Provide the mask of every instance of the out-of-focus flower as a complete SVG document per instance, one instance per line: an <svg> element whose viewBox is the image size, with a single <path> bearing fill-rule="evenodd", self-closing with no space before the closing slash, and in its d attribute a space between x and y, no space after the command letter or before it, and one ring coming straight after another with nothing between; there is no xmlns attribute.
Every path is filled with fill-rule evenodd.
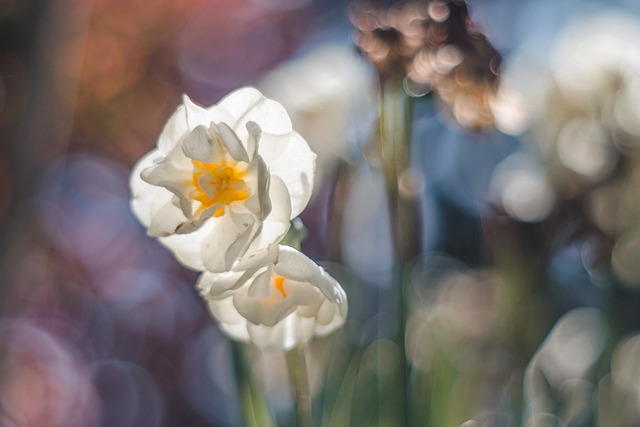
<svg viewBox="0 0 640 427"><path fill-rule="evenodd" d="M544 163L539 181L551 186L544 191L557 194L545 215L538 215L543 204L519 203L525 210L516 215L509 211L508 200L503 200L504 209L518 220L545 219L548 213L551 217L548 222L568 229L552 233L570 239L591 236L594 256L583 262L588 271L601 266L605 259L621 285L634 289L640 288L640 268L637 262L640 245L640 207L637 196L637 189L640 182L640 166L638 162L640 110L637 106L640 95L640 44L640 21L631 15L603 10L594 15L582 15L567 26L550 48L551 55L546 61L534 62L524 52L508 65L505 77L507 93L527 102L519 112L495 109L499 122L512 122L520 132L527 126ZM516 199L533 201L536 189L531 186L525 199L520 194ZM508 186L515 186L512 179Z"/></svg>
<svg viewBox="0 0 640 427"><path fill-rule="evenodd" d="M327 44L314 49L305 55L285 63L266 75L256 86L267 96L282 104L288 112L295 128L308 142L317 156L317 185L321 184L323 174L327 174L338 160L347 156L347 143L350 138L358 139L358 133L368 131L374 118L374 108L369 108L373 103L374 89L373 73L353 50L341 45Z"/></svg>
<svg viewBox="0 0 640 427"><path fill-rule="evenodd" d="M236 264L231 272L219 273L204 272L198 280L197 287L207 302L211 313L220 323L222 330L233 339L255 343L258 347L287 350L308 341L315 335L326 335L341 326L345 322L347 311L347 297L340 284L323 269L299 251L287 246L278 245L271 248L267 253L248 257Z"/></svg>
<svg viewBox="0 0 640 427"><path fill-rule="evenodd" d="M401 2L390 9L360 8L353 11L351 18L357 30L356 44L375 66L382 80L405 76L405 89L411 96L422 96L433 89L446 107L460 125L474 129L483 129L493 125L493 116L490 105L497 89L499 70L501 58L481 30L471 19L465 1L451 2L436 0L414 0Z"/></svg>
<svg viewBox="0 0 640 427"><path fill-rule="evenodd" d="M288 230L290 219L294 218L304 209L311 195L315 170L315 156L304 139L292 129L289 117L281 105L266 98L254 88L244 88L230 94L217 104L207 109L197 106L187 97L168 122L158 140L157 147L143 157L133 169L130 184L133 195L132 208L137 217L148 229L148 234L159 238L160 242L170 249L184 265L195 270L227 271L238 257L278 242Z"/></svg>

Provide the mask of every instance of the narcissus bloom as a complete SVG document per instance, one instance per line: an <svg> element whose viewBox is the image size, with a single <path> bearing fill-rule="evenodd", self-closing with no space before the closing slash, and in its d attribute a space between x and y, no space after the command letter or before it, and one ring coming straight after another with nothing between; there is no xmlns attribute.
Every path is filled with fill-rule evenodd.
<svg viewBox="0 0 640 427"><path fill-rule="evenodd" d="M225 273L204 272L198 280L197 287L207 302L212 316L219 321L222 330L233 339L246 342L252 342L259 347L287 350L308 341L315 335L326 335L343 325L347 314L347 300L345 292L335 279L322 268L302 253L290 247L279 245L272 247L267 251L246 258L235 265L233 270Z"/></svg>
<svg viewBox="0 0 640 427"><path fill-rule="evenodd" d="M223 272L229 269L238 258L279 242L289 228L290 220L301 214L311 195L315 171L315 156L304 139L292 129L291 121L283 107L252 88L243 88L228 95L217 104L207 109L197 106L186 96L161 133L156 148L143 157L133 169L130 184L133 196L132 209L141 222L148 228L148 234L157 237L187 267L201 271Z"/></svg>

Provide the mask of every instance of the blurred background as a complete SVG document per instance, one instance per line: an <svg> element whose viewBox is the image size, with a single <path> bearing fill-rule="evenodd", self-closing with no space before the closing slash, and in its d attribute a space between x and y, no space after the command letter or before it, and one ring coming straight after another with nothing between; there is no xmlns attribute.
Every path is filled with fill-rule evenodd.
<svg viewBox="0 0 640 427"><path fill-rule="evenodd" d="M0 0L0 427L88 427L243 426L230 345L209 316L194 287L197 274L182 267L135 220L129 210L128 173L135 162L151 148L184 92L201 105L211 105L238 86L253 85L286 107L296 127L318 154L318 180L312 202L302 216L309 233L302 250L329 270L345 286L351 313L345 329L308 347L318 426L640 426L640 133L640 4L633 0L468 0L471 18L501 56L500 78L480 104L456 74L448 84L416 79L405 89L414 95L407 168L400 174L399 191L416 208L417 222L404 224L418 249L401 269L402 299L398 302L394 233L380 160L369 152L377 118L377 71L356 48L356 29L368 31L356 16L363 4L339 0ZM250 367L279 425L290 425L291 395L279 355L255 354ZM448 8L463 1L425 1L432 22L449 22ZM465 61L458 51L440 49L430 65L456 67Z"/></svg>

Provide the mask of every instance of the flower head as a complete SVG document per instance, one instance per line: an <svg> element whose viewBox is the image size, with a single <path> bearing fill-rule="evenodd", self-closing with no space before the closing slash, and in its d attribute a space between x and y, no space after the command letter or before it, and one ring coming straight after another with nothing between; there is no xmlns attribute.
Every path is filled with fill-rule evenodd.
<svg viewBox="0 0 640 427"><path fill-rule="evenodd" d="M344 290L326 271L300 252L290 247L279 245L262 254L249 257L235 265L232 271L221 273L204 272L198 280L197 287L207 302L211 313L220 323L221 329L233 339L255 343L259 347L287 350L308 341L315 335L326 335L344 324L347 312L347 299Z"/></svg>
<svg viewBox="0 0 640 427"><path fill-rule="evenodd" d="M290 119L281 105L266 98L254 88L244 88L231 93L217 104L207 109L197 106L187 97L169 120L161 134L156 147L138 162L131 175L132 209L149 233L170 249L183 264L196 270L225 271L240 257L278 242L286 233L290 221L304 209L311 195L315 170L315 155L301 136L292 130Z"/></svg>

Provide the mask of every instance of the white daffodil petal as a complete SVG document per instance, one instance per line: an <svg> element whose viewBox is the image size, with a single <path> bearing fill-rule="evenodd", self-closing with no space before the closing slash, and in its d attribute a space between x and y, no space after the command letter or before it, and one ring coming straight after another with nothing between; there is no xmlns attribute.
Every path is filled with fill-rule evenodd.
<svg viewBox="0 0 640 427"><path fill-rule="evenodd" d="M232 215L234 223L239 231L239 234L234 241L229 247L225 255L225 265L227 270L230 270L235 262L241 254L245 253L246 249L248 246L256 231L256 218L250 214Z"/></svg>
<svg viewBox="0 0 640 427"><path fill-rule="evenodd" d="M130 176L129 183L132 194L131 204L131 209L142 224L148 227L151 221L152 215L152 205L157 199L162 199L160 206L172 199L173 195L167 192L162 188L149 184L141 178L141 172L158 161L163 157L163 153L156 149L154 149L140 159L133 168Z"/></svg>
<svg viewBox="0 0 640 427"><path fill-rule="evenodd" d="M262 136L260 146L260 154L268 165L270 174L280 177L286 183L291 198L292 218L297 217L307 205L312 193L315 174L315 164L316 156L311 150L305 140L298 134L294 132L289 134L285 137L272 135L265 132Z"/></svg>
<svg viewBox="0 0 640 427"><path fill-rule="evenodd" d="M302 253L288 246L281 246L279 250L278 259L275 265L275 272L283 276L296 280L303 281L307 280L316 275L320 274L320 268L317 264Z"/></svg>
<svg viewBox="0 0 640 427"><path fill-rule="evenodd" d="M279 242L284 237L290 226L290 210L288 194L286 187L282 181L277 177L273 177L269 192L272 205L272 210L268 217L264 220L261 230L256 234L247 251L249 253Z"/></svg>
<svg viewBox="0 0 640 427"><path fill-rule="evenodd" d="M233 271L242 271L246 270L257 269L261 267L265 267L276 262L278 255L278 247L276 246L265 247L263 250L253 252L249 255L239 259L233 267Z"/></svg>
<svg viewBox="0 0 640 427"><path fill-rule="evenodd" d="M164 237L173 234L178 227L183 224L186 219L181 209L175 206L174 202L170 201L155 212L148 227L147 233L152 236L159 237Z"/></svg>
<svg viewBox="0 0 640 427"><path fill-rule="evenodd" d="M239 266L250 265L254 268L245 272L243 284L235 283L231 290L228 277L203 273L207 280L201 279L208 289L224 288L225 296L232 295L234 308L238 315L246 320L246 326L251 342L262 348L273 348L285 350L309 340L315 334L326 334L341 326L346 319L347 307L346 296L338 283L334 280L319 266L310 264L310 260L306 256L292 248L277 245L259 256L249 257L250 261L240 260L234 267L234 279L241 271ZM215 319L234 318L234 324L227 325L221 320L221 327L231 338L238 339L231 331L237 334L239 320L227 312L232 309L227 305L217 305L210 302L217 297L211 292L201 294L208 300L210 309ZM321 286L334 288L321 291L315 282L327 275ZM280 270L276 268L281 261L287 267ZM225 282L220 285L215 284L216 279ZM324 292L337 297L327 298ZM302 272L298 271L290 272L299 266ZM222 310L226 312L218 314L215 310Z"/></svg>
<svg viewBox="0 0 640 427"><path fill-rule="evenodd" d="M270 285L272 273L271 268L265 269L255 276L253 280L248 286L246 294L249 298L265 298L270 295L271 285Z"/></svg>
<svg viewBox="0 0 640 427"><path fill-rule="evenodd" d="M212 119L211 115L208 110L199 106L192 102L192 101L188 96L184 95L183 98L183 104L185 107L185 115L187 124L189 129L192 130L201 125L204 126L209 126Z"/></svg>
<svg viewBox="0 0 640 427"><path fill-rule="evenodd" d="M169 119L165 125L159 137L157 146L160 151L165 154L168 153L175 148L185 135L190 131L188 123L186 119L186 108L184 104L181 104Z"/></svg>
<svg viewBox="0 0 640 427"><path fill-rule="evenodd" d="M230 94L221 100L217 105L227 111L236 119L235 123L228 123L238 135L243 135L247 132L246 127L247 123L251 121L258 123L263 131L275 135L282 135L290 133L292 129L291 121L285 109L277 102L267 99L258 91L254 88L247 87L238 90Z"/></svg>
<svg viewBox="0 0 640 427"><path fill-rule="evenodd" d="M212 161L211 158L213 147L210 138L208 128L202 125L199 125L188 134L184 139L181 146L184 155L191 159L203 162Z"/></svg>
<svg viewBox="0 0 640 427"><path fill-rule="evenodd" d="M249 343L251 340L248 331L247 324L246 320L242 323L221 323L221 330L236 341Z"/></svg>
<svg viewBox="0 0 640 427"><path fill-rule="evenodd" d="M225 123L221 122L222 123L213 124L219 137L233 159L239 162L249 162L249 157L246 149L234 131Z"/></svg>
<svg viewBox="0 0 640 427"><path fill-rule="evenodd" d="M245 251L248 243L251 239L251 234L255 225L254 218L249 215L224 215L219 218L208 221L212 224L210 235L202 241L201 247L202 259L207 270L213 272L222 272L230 269L238 254Z"/></svg>
<svg viewBox="0 0 640 427"><path fill-rule="evenodd" d="M231 296L226 298L211 300L208 301L208 306L213 316L223 325L244 325L246 331L246 319L240 315L233 304L233 299Z"/></svg>
<svg viewBox="0 0 640 427"><path fill-rule="evenodd" d="M273 206L269 191L271 182L271 177L269 173L267 165L261 157L258 157L257 162L257 174L258 196L260 216L263 219L270 215ZM289 200L286 204L290 205ZM278 182L276 186L281 185ZM273 191L281 191L277 189Z"/></svg>
<svg viewBox="0 0 640 427"><path fill-rule="evenodd" d="M250 159L253 159L258 150L259 141L261 137L262 131L260 127L256 122L251 121L246 123L246 128L248 133L247 144L246 150Z"/></svg>

